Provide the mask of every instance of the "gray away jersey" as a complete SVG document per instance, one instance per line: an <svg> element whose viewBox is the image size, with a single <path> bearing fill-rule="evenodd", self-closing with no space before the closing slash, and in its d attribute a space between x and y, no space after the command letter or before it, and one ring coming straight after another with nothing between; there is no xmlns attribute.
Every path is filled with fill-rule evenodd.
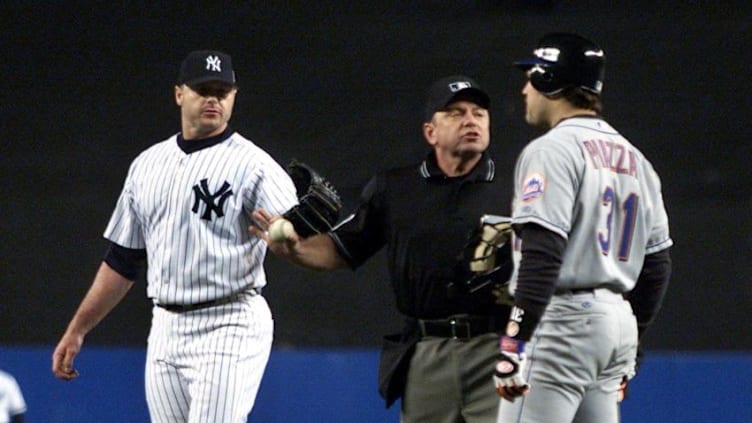
<svg viewBox="0 0 752 423"><path fill-rule="evenodd" d="M180 149L174 136L145 150L131 164L122 192L104 234L105 238L124 247L147 250L148 270L147 296L160 303L175 304L191 304L225 297L252 287L263 287L266 283L263 262L267 245L246 230L252 221L250 214L254 209L263 208L274 214L281 214L297 203L295 188L288 174L271 156L237 132L227 139L213 146L187 154Z"/></svg>
<svg viewBox="0 0 752 423"><path fill-rule="evenodd" d="M645 255L663 250L672 245L667 214L663 202L659 177L643 154L606 122L598 117L577 117L564 120L549 131L526 146L518 159L515 171L515 190L513 208L513 224L535 223L558 234L568 240L557 285L561 289L584 288L607 285L620 292L625 292L633 288L641 270ZM521 257L519 239L514 250L515 268L511 288L513 293L516 285L516 271Z"/></svg>

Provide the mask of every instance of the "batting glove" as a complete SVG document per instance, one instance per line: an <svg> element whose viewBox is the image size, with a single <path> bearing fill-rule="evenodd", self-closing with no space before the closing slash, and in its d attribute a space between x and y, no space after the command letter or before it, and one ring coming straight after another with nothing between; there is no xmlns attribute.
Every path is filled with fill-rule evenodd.
<svg viewBox="0 0 752 423"><path fill-rule="evenodd" d="M501 397L511 402L516 398L523 395L528 392L530 388L523 376L527 363L524 351L525 343L506 336L502 336L500 342L500 357L496 365L494 376L494 380L497 391Z"/></svg>

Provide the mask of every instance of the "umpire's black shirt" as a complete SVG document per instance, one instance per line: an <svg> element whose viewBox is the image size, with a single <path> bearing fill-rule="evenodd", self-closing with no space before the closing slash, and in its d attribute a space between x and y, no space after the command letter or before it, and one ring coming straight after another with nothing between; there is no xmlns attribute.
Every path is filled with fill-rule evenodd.
<svg viewBox="0 0 752 423"><path fill-rule="evenodd" d="M508 215L510 211L511 182L499 177L494 163L486 153L470 173L459 177L448 177L439 169L433 151L420 163L412 166L392 169L374 176L365 187L353 214L330 235L343 257L354 270L386 245L389 271L398 309L401 313L414 318L431 319L447 317L454 314L495 315L495 298L488 289L471 295L454 295L446 286L451 283L464 284L470 274L460 260L470 236L478 230L480 217L484 214Z"/></svg>

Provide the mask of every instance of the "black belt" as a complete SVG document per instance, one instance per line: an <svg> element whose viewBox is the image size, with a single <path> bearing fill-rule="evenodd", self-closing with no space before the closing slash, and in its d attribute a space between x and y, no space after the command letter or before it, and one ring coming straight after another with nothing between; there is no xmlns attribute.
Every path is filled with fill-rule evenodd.
<svg viewBox="0 0 752 423"><path fill-rule="evenodd" d="M235 294L230 296L208 301L191 304L164 304L156 303L157 306L171 312L180 313L192 311L216 306L229 303L239 298L241 294ZM262 292L260 288L253 288L251 291L252 295L258 295Z"/></svg>
<svg viewBox="0 0 752 423"><path fill-rule="evenodd" d="M444 337L449 338L466 340L473 337L489 333L498 333L503 330L504 324L501 320L490 316L472 316L458 315L444 319L430 320L418 319L418 325L422 336Z"/></svg>

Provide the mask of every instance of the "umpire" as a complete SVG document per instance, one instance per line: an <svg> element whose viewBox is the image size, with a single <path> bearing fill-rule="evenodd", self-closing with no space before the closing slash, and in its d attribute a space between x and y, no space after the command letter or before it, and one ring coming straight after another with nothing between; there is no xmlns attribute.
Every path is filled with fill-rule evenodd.
<svg viewBox="0 0 752 423"><path fill-rule="evenodd" d="M499 353L498 340L509 309L495 296L510 275L504 271L492 272L488 280L471 279L463 254L473 234L478 232L481 215L488 213L507 213L511 183L500 176L495 164L486 151L490 142L489 96L469 77L458 75L437 80L429 89L423 134L432 150L422 161L410 166L390 169L373 177L365 187L352 214L327 234L302 239L295 234L280 242L272 240L264 231L278 217L257 209L253 215L259 226L249 230L266 239L272 251L298 265L319 270L356 269L383 248L387 248L389 271L398 309L406 317L404 331L384 337L379 374L379 389L388 406L402 397L401 422L495 422L499 403L493 384L493 370Z"/></svg>

